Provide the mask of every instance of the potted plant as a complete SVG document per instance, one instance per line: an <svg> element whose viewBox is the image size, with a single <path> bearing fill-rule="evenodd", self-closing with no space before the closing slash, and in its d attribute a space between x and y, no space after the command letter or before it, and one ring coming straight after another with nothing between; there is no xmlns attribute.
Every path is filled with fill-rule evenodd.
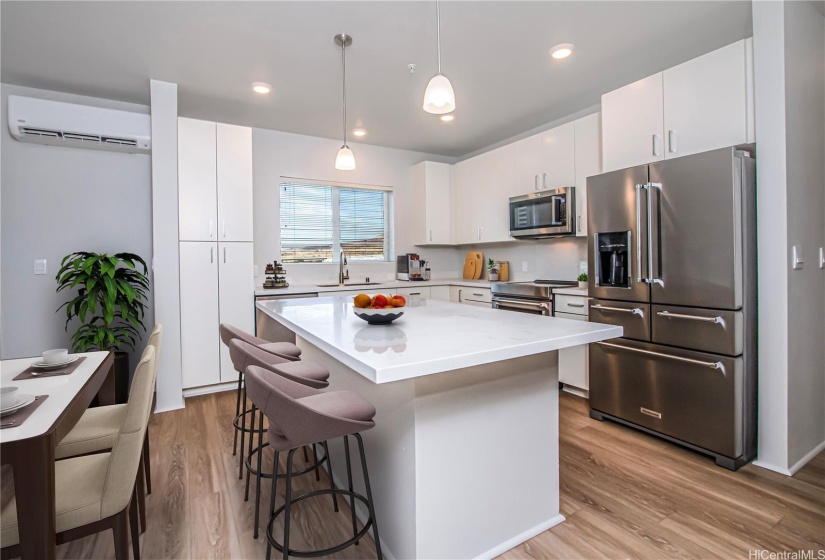
<svg viewBox="0 0 825 560"><path fill-rule="evenodd" d="M498 267L495 261L491 257L487 262L488 270L488 279L493 282L498 281L499 277L499 272Z"/></svg>
<svg viewBox="0 0 825 560"><path fill-rule="evenodd" d="M89 252L76 252L64 257L56 277L58 286L56 292L77 289L76 295L57 309L66 308L65 329L68 333L70 322L76 317L81 323L70 339L73 352L84 352L96 350L111 350L115 352L115 369L116 397L118 402L125 402L128 384L129 368L127 349L133 349L142 332L146 330L143 322L149 285L147 264L140 256L129 253L119 253L112 255Z"/></svg>
<svg viewBox="0 0 825 560"><path fill-rule="evenodd" d="M579 289L580 288L587 288L588 286L588 276L586 273L582 273L577 277Z"/></svg>

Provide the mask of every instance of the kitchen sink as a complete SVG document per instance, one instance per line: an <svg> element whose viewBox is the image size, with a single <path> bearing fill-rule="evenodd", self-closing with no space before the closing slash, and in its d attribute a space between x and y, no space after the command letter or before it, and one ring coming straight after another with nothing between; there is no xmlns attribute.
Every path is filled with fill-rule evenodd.
<svg viewBox="0 0 825 560"><path fill-rule="evenodd" d="M339 287L343 288L348 287L369 286L382 284L379 282L367 282L363 283L357 283L341 284L337 283L333 284L329 284L317 285L317 287Z"/></svg>

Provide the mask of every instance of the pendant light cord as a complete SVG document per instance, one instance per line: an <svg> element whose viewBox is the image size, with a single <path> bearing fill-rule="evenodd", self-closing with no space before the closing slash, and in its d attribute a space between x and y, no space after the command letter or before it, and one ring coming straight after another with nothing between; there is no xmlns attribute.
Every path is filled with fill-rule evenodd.
<svg viewBox="0 0 825 560"><path fill-rule="evenodd" d="M441 74L441 55L440 32L440 5L439 0L436 0L437 16L437 45L438 67L438 73Z"/></svg>
<svg viewBox="0 0 825 560"><path fill-rule="evenodd" d="M347 147L347 138L346 115L347 104L346 103L346 70L345 45L342 41L342 62L343 74L342 87L343 109L343 130L344 146Z"/></svg>

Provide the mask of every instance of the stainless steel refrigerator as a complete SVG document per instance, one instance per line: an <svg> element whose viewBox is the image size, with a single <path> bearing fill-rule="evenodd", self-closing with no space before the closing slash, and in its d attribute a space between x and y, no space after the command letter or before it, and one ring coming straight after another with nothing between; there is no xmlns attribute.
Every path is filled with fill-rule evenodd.
<svg viewBox="0 0 825 560"><path fill-rule="evenodd" d="M755 168L752 146L732 147L607 173L587 179L590 321L622 325L624 337L589 345L590 395L590 417L621 422L715 457L716 463L733 471L753 459L756 453L756 267Z"/></svg>

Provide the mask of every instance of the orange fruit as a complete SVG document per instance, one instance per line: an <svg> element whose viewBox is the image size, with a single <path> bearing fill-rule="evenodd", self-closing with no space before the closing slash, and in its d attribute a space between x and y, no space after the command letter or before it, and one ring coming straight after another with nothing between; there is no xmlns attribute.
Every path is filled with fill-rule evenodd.
<svg viewBox="0 0 825 560"><path fill-rule="evenodd" d="M357 308L364 308L368 307L371 303L371 299L368 295L364 294L359 294L354 297L354 306Z"/></svg>

